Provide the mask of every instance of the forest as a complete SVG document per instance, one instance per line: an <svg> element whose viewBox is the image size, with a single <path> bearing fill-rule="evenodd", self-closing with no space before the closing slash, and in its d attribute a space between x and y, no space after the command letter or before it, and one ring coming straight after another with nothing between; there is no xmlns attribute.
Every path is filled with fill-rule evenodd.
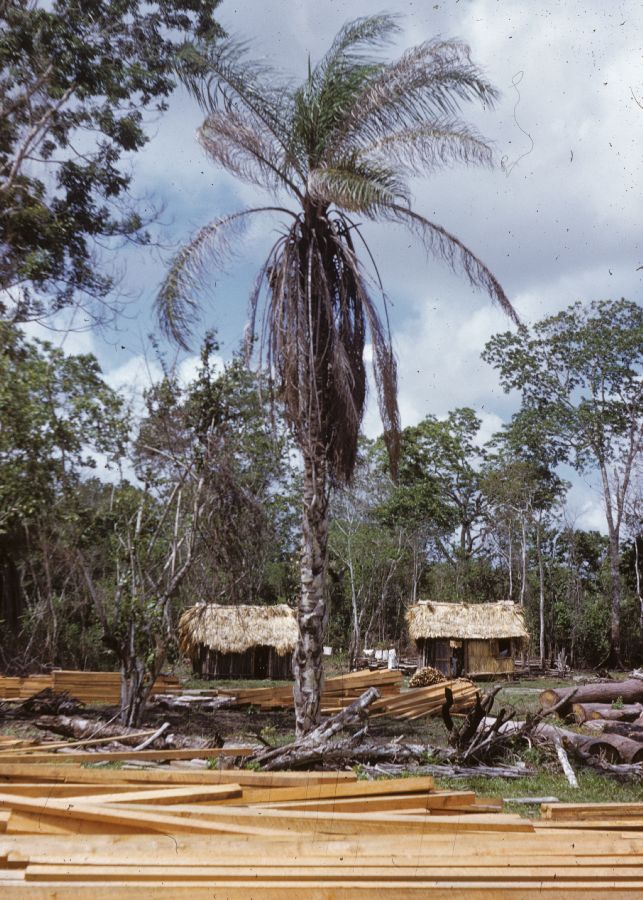
<svg viewBox="0 0 643 900"><path fill-rule="evenodd" d="M2 663L6 673L24 673L48 667L158 671L177 661L176 620L198 598L218 603L292 603L297 594L302 467L285 420L272 411L265 372L250 370L239 356L222 367L212 362L218 347L214 334L204 340L197 377L183 385L171 369L145 393L144 409L135 410L105 382L94 357L68 355L50 343L28 339L15 327L4 325L2 357L1 507ZM524 607L532 641L530 653L553 664L562 650L575 668L606 666L614 633L623 663L635 663L643 646L643 623L640 458L634 453L640 421L641 310L633 303L619 301L575 306L516 335L510 332L495 336L484 351L504 383L522 383L521 410L486 443L479 441L480 421L472 408L455 409L442 421L431 415L402 431L398 478L391 479L384 440L360 438L353 481L333 490L330 512L327 644L353 661L364 647L397 647L399 655L409 655L404 613L418 598L474 602L511 600ZM567 513L565 473L575 470L603 475L611 531L583 531ZM609 541L616 541L616 565Z"/></svg>

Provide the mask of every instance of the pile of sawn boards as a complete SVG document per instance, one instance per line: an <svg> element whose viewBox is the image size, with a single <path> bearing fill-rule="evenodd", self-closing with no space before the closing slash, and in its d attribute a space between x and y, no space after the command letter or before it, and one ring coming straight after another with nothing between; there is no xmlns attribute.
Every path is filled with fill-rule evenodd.
<svg viewBox="0 0 643 900"><path fill-rule="evenodd" d="M581 900L641 896L643 889L643 804L563 805L543 807L543 820L527 820L501 811L502 801L477 799L472 792L435 790L430 777L358 782L354 773L267 773L238 770L105 770L75 766L13 766L0 764L0 897L56 900L151 900L159 897L226 900L352 898L502 898L561 897Z"/></svg>
<svg viewBox="0 0 643 900"><path fill-rule="evenodd" d="M451 688L454 698L453 713L465 712L475 704L476 689L472 682L464 679L449 681L423 688L415 688L401 693L402 673L394 670L383 670L377 671L363 670L357 672L326 679L322 695L322 713L327 714L336 713L352 703L369 687L376 687L382 696L369 707L369 716L387 715L405 719L412 719L427 715L438 715L445 700L445 687ZM228 694L235 699L238 705L252 705L262 709L287 708L293 705L293 690L291 684L282 687L233 690L219 692L219 696Z"/></svg>
<svg viewBox="0 0 643 900"><path fill-rule="evenodd" d="M55 670L50 673L23 677L0 676L0 699L27 699L45 689L50 689L58 693L67 692L84 703L107 703L114 704L120 702L121 673L71 670ZM178 679L172 676L160 675L154 685L152 693L177 693L180 689Z"/></svg>

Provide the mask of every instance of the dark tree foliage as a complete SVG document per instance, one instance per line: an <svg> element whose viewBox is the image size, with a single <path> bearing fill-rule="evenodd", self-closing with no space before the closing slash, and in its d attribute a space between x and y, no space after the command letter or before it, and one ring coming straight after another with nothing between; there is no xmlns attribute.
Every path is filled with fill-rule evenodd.
<svg viewBox="0 0 643 900"><path fill-rule="evenodd" d="M221 0L167 0L145 3L140 0L57 0L49 4L38 0L0 0L0 289L8 292L0 302L0 315L19 322L56 310L80 298L105 298L114 281L93 259L96 242L120 237L146 241L143 217L128 200L128 155L141 149L147 141L144 112L162 113L176 84L171 72L179 49L192 39L209 40L222 33L212 16Z"/></svg>
<svg viewBox="0 0 643 900"><path fill-rule="evenodd" d="M51 546L68 528L81 523L87 498L81 490L81 481L96 465L96 459L117 460L122 455L127 435L127 418L121 401L103 381L97 361L90 355L69 356L47 342L29 341L16 328L0 323L0 615L5 634L15 635L24 609L23 598L25 586L30 593L52 596L61 592L61 583L51 576L54 568Z"/></svg>

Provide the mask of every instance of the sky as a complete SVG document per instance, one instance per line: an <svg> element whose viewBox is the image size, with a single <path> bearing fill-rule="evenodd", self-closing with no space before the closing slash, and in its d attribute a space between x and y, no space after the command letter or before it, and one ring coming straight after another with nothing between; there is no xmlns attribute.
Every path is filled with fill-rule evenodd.
<svg viewBox="0 0 643 900"><path fill-rule="evenodd" d="M478 128L494 146L497 164L493 169L453 167L412 184L415 209L459 236L495 273L524 323L530 324L579 300L622 297L639 300L643 278L641 177L643 138L643 8L638 0L438 0L391 0L382 8L364 0L223 0L216 15L230 34L251 41L254 55L291 74L305 76L308 58L319 59L344 21L383 10L400 16L401 35L389 55L436 36L462 39L470 45L473 59L503 95L493 111L464 106L463 117ZM517 407L517 397L503 395L496 372L479 358L489 336L512 327L502 312L439 261L427 257L421 246L399 226L365 226L365 233L378 263L391 304L391 324L398 361L402 425L408 427L430 413L441 418L458 406L473 406L483 421L481 438L489 438ZM211 165L194 138L203 115L181 90L172 97L168 113L152 125L152 141L133 161L134 193L163 207L160 246L122 253L123 287L131 299L118 328L103 333L69 332L64 345L69 352L92 350L99 358L110 384L134 395L161 371L147 336L157 328L151 308L170 256L169 250L213 218L266 198ZM217 327L226 358L242 337L248 293L259 265L274 236L277 222L263 221L248 232L243 249L225 273L212 273L212 296L201 327ZM568 513L579 527L605 529L600 494L592 479L574 477ZM373 436L380 431L374 404L369 404L364 431ZM189 354L180 361L185 377L195 370L195 357Z"/></svg>

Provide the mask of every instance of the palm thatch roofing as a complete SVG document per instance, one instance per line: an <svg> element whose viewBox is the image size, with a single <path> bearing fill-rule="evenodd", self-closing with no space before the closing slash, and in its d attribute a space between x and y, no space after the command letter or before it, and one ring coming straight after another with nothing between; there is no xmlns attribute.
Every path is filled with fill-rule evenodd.
<svg viewBox="0 0 643 900"><path fill-rule="evenodd" d="M443 638L463 640L480 640L513 638L526 641L529 637L525 624L522 608L512 602L482 603L458 603L422 601L408 609L406 616L410 635L413 640Z"/></svg>
<svg viewBox="0 0 643 900"><path fill-rule="evenodd" d="M298 626L294 611L285 604L269 606L240 605L226 606L203 602L185 610L179 620L179 645L182 653L190 657L199 645L205 645L210 649L224 654L245 652L252 647L267 646L274 648L280 657L293 651L298 639Z"/></svg>

